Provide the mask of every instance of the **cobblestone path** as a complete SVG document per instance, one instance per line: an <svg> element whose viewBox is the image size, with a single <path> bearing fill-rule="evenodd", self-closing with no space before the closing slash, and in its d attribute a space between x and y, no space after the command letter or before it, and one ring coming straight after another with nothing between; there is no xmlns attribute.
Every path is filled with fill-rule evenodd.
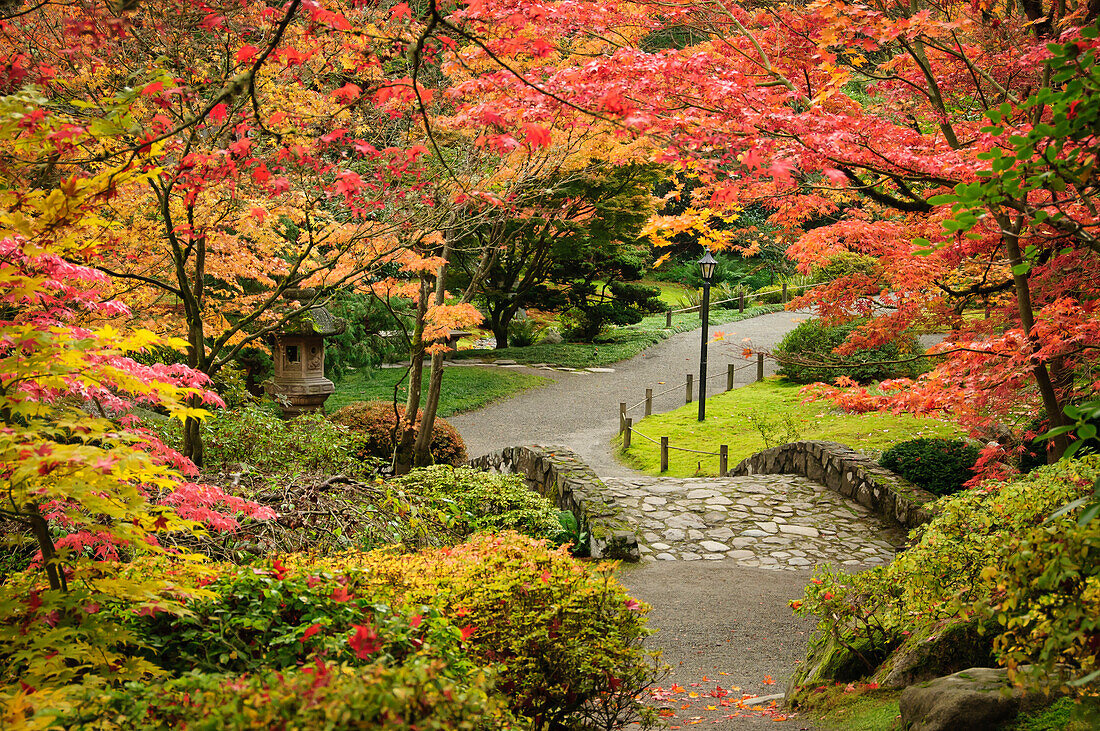
<svg viewBox="0 0 1100 731"><path fill-rule="evenodd" d="M811 480L793 475L758 475L741 477L680 479L646 477L608 478L604 480L616 504L635 525L643 561L733 559L742 565L777 570L804 570L826 562L836 565L862 567L888 563L905 539L904 531L885 522L862 506Z"/></svg>

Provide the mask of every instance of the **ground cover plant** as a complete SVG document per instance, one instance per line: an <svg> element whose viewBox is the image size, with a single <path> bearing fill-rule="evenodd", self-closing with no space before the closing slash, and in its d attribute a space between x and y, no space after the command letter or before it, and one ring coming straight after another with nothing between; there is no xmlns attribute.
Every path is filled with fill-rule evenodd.
<svg viewBox="0 0 1100 731"><path fill-rule="evenodd" d="M845 414L825 402L804 403L799 385L773 378L707 397L707 419L701 423L697 421L698 405L693 403L664 414L656 414L633 423L636 430L659 442L661 436L669 436L671 445L716 453L720 444L729 444L729 467L761 450L786 442L807 439L834 441L850 445L868 453L885 449L899 441L919 436L954 437L960 433L958 426L942 419L877 413ZM670 450L668 476L717 475L718 458ZM660 474L659 446L635 435L629 449L622 453L627 464L651 474Z"/></svg>
<svg viewBox="0 0 1100 731"><path fill-rule="evenodd" d="M797 613L821 618L809 660L799 673L798 682L808 690L840 673L848 680L864 677L880 681L889 676L895 659L952 628L952 636L968 637L974 651L1009 667L1021 682L1073 689L1085 687L1096 671L1097 653L1088 638L1095 636L1098 606L1097 577L1100 572L1100 552L1096 549L1100 527L1093 521L1080 526L1074 514L1047 521L1060 507L1089 494L1100 470L1097 456L1061 462L1000 481L991 480L938 501L936 517L912 533L913 546L899 554L891 564L853 575L828 568L819 569L802 599L792 603ZM951 663L975 663L955 640L941 655L929 655L937 675L964 669Z"/></svg>
<svg viewBox="0 0 1100 731"><path fill-rule="evenodd" d="M537 343L531 346L491 350L465 350L455 353L453 357L460 359L482 359L486 360L507 359L526 364L550 364L573 368L602 367L631 357L674 334L699 327L699 313L674 313L671 329L666 328L666 314L647 315L636 325L612 328L590 343L569 342L553 343ZM720 325L783 309L781 305L764 305L755 307L747 307L745 312L715 310L710 313L711 325Z"/></svg>
<svg viewBox="0 0 1100 731"><path fill-rule="evenodd" d="M279 719L295 712L353 727L368 721L386 722L385 728L414 728L413 720L400 715L405 708L432 728L446 728L448 717L476 728L506 728L513 713L524 728L582 728L614 709L613 726L652 719L633 697L655 676L656 660L643 646L646 607L629 598L611 575L612 566L582 566L563 551L512 533L479 537L449 549L397 555L393 550L344 553L323 559L302 553L247 567L219 563L204 570L204 597L188 603L186 614L155 612L134 615L124 603L103 610L131 629L142 644L136 651L162 677L152 685L136 684L107 694L90 692L72 709L61 709L63 723L114 709L143 729L178 719L248 729L256 718ZM158 560L133 566L123 571L178 577L179 566ZM339 709L340 687L361 678L365 688L351 694L347 709ZM326 687L294 701L294 687ZM265 691L273 696L270 709L258 704ZM235 702L221 708L229 693L241 693ZM380 702L389 688L391 701Z"/></svg>
<svg viewBox="0 0 1100 731"><path fill-rule="evenodd" d="M479 408L493 401L508 397L526 389L535 388L547 381L541 376L494 368L445 368L437 415L445 419L454 414ZM407 395L406 373L404 368L380 368L350 373L335 381L336 391L325 403L326 411L331 413L355 401L392 401L396 395L398 402L403 404ZM425 387L429 376L425 373L422 378Z"/></svg>

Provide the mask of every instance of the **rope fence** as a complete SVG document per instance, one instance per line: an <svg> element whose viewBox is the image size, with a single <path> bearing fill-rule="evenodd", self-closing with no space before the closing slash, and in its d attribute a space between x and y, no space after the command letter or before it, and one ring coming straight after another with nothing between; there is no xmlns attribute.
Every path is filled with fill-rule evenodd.
<svg viewBox="0 0 1100 731"><path fill-rule="evenodd" d="M626 414L644 405L644 416L651 416L653 399L671 393L681 387L677 385L655 393L651 387L645 390L646 395L644 399L632 405L620 401L619 417L620 425L619 433L623 438L623 450L629 450L633 437L637 436L660 447L660 461L662 474L668 470L670 450L674 450L707 456L715 456L719 458L719 476L726 476L728 472L728 445L721 444L718 452L693 449L671 445L666 435L657 440L637 430L633 425L633 419ZM728 362L726 372L707 376L706 381L726 377L726 391L734 388L737 371L756 367L756 381L763 380L765 354L758 352L756 360L739 366ZM694 374L687 374L685 382L685 405L693 402Z"/></svg>

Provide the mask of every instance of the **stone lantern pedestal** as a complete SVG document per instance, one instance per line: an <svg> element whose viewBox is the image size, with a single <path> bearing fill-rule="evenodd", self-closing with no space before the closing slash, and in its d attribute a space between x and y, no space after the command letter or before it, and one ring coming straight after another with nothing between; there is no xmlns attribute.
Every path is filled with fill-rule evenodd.
<svg viewBox="0 0 1100 731"><path fill-rule="evenodd" d="M272 335L270 339L274 368L273 378L265 383L265 389L281 407L285 417L290 418L306 413L322 410L325 401L335 390L334 384L324 376L324 338L342 333L347 325L344 321L336 318L323 307L318 306L304 309L288 321L282 330ZM310 297L299 290L289 290L284 294L289 300Z"/></svg>

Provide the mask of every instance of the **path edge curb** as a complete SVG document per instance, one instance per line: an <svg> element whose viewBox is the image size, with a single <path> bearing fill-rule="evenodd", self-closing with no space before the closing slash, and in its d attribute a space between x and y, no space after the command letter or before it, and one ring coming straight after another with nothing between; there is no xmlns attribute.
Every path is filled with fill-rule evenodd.
<svg viewBox="0 0 1100 731"><path fill-rule="evenodd" d="M934 504L936 496L881 466L869 457L841 443L825 441L806 440L785 444L759 452L744 460L730 471L729 475L740 476L759 474L797 474L817 482L857 502L886 519L909 529L930 522L935 512Z"/></svg>
<svg viewBox="0 0 1100 731"><path fill-rule="evenodd" d="M571 511L588 534L589 555L593 558L636 562L641 560L637 537L630 522L623 517L613 503L606 501L606 485L574 451L562 446L527 445L507 447L467 461L469 467L485 471L522 474L526 479L528 487L553 501L559 509Z"/></svg>

